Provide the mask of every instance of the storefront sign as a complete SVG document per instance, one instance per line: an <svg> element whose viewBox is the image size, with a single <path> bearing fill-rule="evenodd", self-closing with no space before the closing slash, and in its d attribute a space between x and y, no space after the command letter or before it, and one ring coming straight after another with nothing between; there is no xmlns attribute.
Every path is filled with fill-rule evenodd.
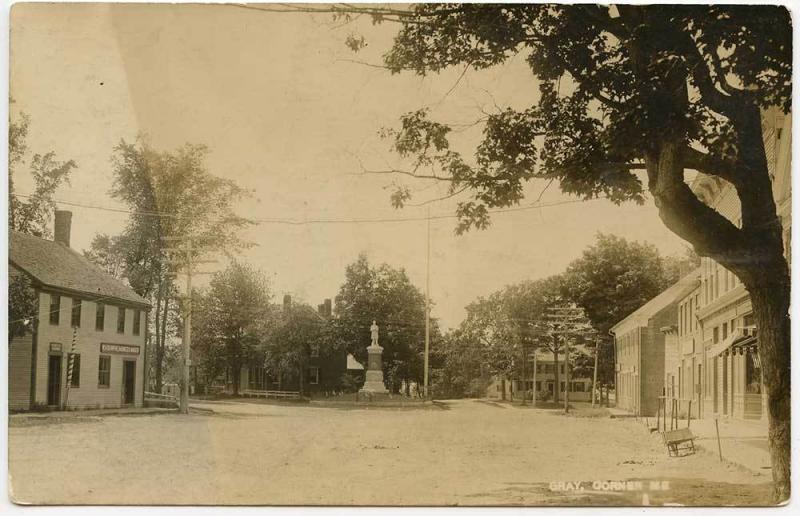
<svg viewBox="0 0 800 516"><path fill-rule="evenodd" d="M132 355L138 355L140 351L140 346L136 345L127 345L108 343L101 343L101 353L125 354Z"/></svg>
<svg viewBox="0 0 800 516"><path fill-rule="evenodd" d="M50 351L53 352L61 352L62 350L62 344L60 343L50 343Z"/></svg>

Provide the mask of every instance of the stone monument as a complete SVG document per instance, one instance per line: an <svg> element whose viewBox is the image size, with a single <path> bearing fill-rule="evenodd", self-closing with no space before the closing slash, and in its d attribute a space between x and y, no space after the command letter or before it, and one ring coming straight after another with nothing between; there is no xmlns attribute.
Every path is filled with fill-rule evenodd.
<svg viewBox="0 0 800 516"><path fill-rule="evenodd" d="M374 320L370 328L371 332L371 345L367 347L368 357L368 362L365 377L365 382L359 393L371 395L380 394L389 394L383 382L382 359L382 353L384 348L378 344L379 332L379 327Z"/></svg>

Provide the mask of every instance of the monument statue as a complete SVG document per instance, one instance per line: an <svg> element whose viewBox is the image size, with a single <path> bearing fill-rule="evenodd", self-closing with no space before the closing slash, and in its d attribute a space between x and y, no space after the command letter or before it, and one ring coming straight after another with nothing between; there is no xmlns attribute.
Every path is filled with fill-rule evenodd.
<svg viewBox="0 0 800 516"><path fill-rule="evenodd" d="M373 320L373 322L370 328L371 332L371 346L376 347L380 344L378 344L379 332L379 326L377 325L375 320Z"/></svg>
<svg viewBox="0 0 800 516"><path fill-rule="evenodd" d="M368 361L365 376L365 383L359 392L367 395L372 400L376 395L383 396L388 395L388 391L385 387L382 366L382 358L383 348L378 344L379 334L379 327L374 319L370 328L371 338L371 344L367 347L368 357Z"/></svg>

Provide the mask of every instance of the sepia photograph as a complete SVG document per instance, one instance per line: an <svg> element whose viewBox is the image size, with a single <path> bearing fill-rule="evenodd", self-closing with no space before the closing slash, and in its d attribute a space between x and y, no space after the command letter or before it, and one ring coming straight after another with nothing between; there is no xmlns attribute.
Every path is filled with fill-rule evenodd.
<svg viewBox="0 0 800 516"><path fill-rule="evenodd" d="M7 373L7 501L19 506L744 507L789 507L791 496L791 219L793 14L788 4L120 3L18 2L6 9L8 33L7 260L3 260Z"/></svg>

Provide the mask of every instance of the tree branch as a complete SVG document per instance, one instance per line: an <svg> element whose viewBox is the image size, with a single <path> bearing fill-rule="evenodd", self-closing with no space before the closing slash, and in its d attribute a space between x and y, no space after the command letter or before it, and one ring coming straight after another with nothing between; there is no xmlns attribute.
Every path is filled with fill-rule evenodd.
<svg viewBox="0 0 800 516"><path fill-rule="evenodd" d="M681 157L684 167L694 169L705 174L715 176L725 180L735 186L739 186L741 179L736 173L737 168L735 164L724 159L713 155L701 152L687 145L681 152Z"/></svg>

